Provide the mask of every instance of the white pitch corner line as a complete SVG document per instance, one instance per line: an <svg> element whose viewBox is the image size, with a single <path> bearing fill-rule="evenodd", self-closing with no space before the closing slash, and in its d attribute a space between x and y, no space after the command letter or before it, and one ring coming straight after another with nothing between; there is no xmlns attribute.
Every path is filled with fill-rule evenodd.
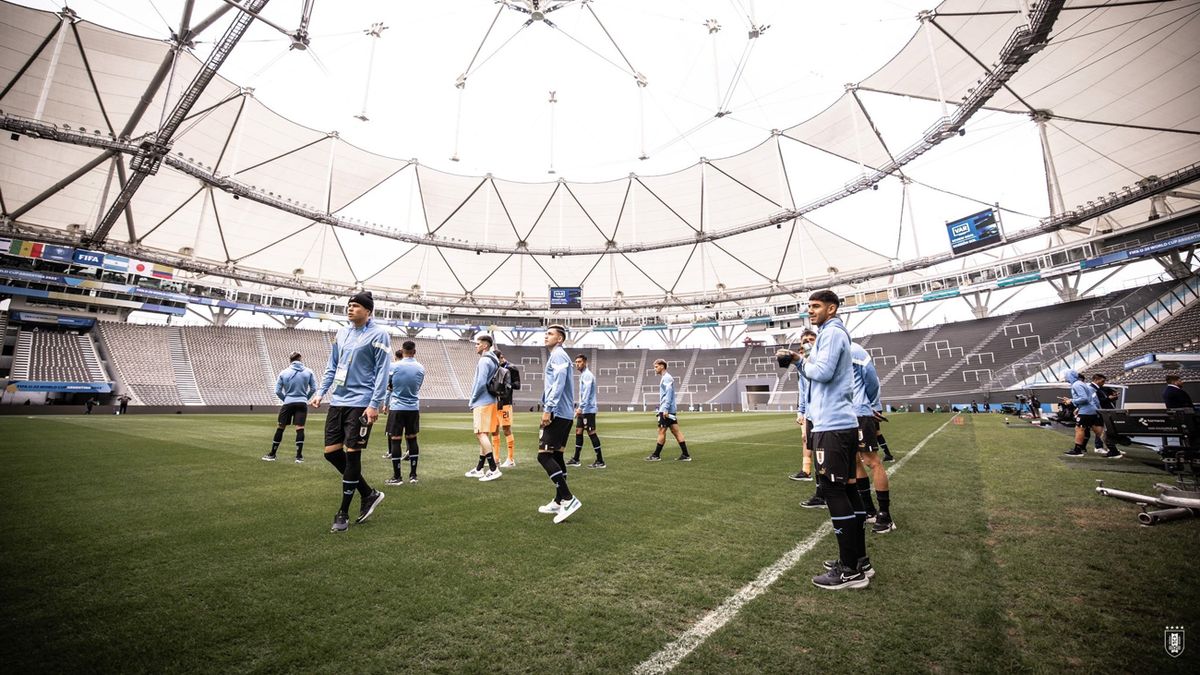
<svg viewBox="0 0 1200 675"><path fill-rule="evenodd" d="M707 614L684 633L634 668L634 675L654 675L668 673L710 636L733 619L744 605L761 595L833 530L831 524L826 522L771 565L761 570L757 577L728 598L718 607ZM960 415L955 415L928 435L886 471L890 476L921 450L930 440Z"/></svg>

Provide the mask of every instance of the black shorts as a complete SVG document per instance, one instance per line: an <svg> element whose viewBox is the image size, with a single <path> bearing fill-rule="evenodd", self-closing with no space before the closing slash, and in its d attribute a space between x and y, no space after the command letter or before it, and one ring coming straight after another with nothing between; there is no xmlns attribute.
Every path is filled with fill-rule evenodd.
<svg viewBox="0 0 1200 675"><path fill-rule="evenodd" d="M560 450L566 447L568 439L571 434L573 419L569 418L552 417L548 425L540 428L539 433L539 450Z"/></svg>
<svg viewBox="0 0 1200 675"><path fill-rule="evenodd" d="M673 425L678 423L677 415L672 413L660 413L657 420L658 427L664 428L668 428Z"/></svg>
<svg viewBox="0 0 1200 675"><path fill-rule="evenodd" d="M858 444L858 428L814 432L812 449L818 479L833 483L844 484L855 475Z"/></svg>
<svg viewBox="0 0 1200 675"><path fill-rule="evenodd" d="M858 416L859 431L858 452L875 452L878 448L878 441L879 421L873 416Z"/></svg>
<svg viewBox="0 0 1200 675"><path fill-rule="evenodd" d="M359 407L333 406L329 410L326 420L325 431L325 446L343 445L348 449L361 450L367 447L371 426L362 424L362 420L366 407Z"/></svg>
<svg viewBox="0 0 1200 675"><path fill-rule="evenodd" d="M393 410L388 412L388 418L386 428L386 432L390 436L415 435L419 433L419 424L420 414L419 410Z"/></svg>
<svg viewBox="0 0 1200 675"><path fill-rule="evenodd" d="M576 429L582 429L588 432L594 431L596 427L596 413L582 413L576 417Z"/></svg>
<svg viewBox="0 0 1200 675"><path fill-rule="evenodd" d="M285 426L290 425L305 426L308 410L308 404L303 402L295 402L297 403L283 404L278 415L278 424Z"/></svg>
<svg viewBox="0 0 1200 675"><path fill-rule="evenodd" d="M1077 418L1077 422L1076 426L1079 427L1090 428L1094 426L1103 426L1102 420L1099 414L1080 414Z"/></svg>

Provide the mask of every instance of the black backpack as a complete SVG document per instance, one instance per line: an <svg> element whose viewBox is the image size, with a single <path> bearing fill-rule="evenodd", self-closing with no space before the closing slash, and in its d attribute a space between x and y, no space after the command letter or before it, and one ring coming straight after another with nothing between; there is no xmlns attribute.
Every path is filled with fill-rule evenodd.
<svg viewBox="0 0 1200 675"><path fill-rule="evenodd" d="M507 368L499 364L499 360L493 355L491 356L498 366L486 385L486 389L488 393L500 399L506 399L512 395L513 387L509 371Z"/></svg>

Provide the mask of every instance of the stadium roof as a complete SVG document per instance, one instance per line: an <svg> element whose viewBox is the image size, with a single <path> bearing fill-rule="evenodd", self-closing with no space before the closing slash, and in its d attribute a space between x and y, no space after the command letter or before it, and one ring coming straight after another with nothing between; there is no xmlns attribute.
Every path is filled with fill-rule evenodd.
<svg viewBox="0 0 1200 675"><path fill-rule="evenodd" d="M344 135L310 128L278 114L251 90L218 74L203 91L174 136L166 161L142 186L98 247L137 250L148 258L304 279L336 290L357 285L444 302L543 303L547 286L583 286L586 297L612 302L646 300L689 303L716 300L741 288L800 290L836 275L882 274L916 258L945 257L950 246L942 223L999 201L1008 235L1039 227L1039 220L1193 165L1200 155L1200 6L1192 2L1042 2L1029 18L1010 0L949 0L910 23L890 26L912 38L872 74L832 95L825 109L780 122L735 154L692 159L658 174L621 173L603 180L512 181L498 165L492 174L458 175L447 161L417 161L372 151L383 129ZM5 141L0 158L0 202L16 230L94 233L132 171L130 154L155 133L209 56L211 42L183 50L172 64L170 41L137 36L62 15L5 3L0 5L0 107L7 129L52 125L58 136ZM742 39L748 52L761 40L800 41L813 29L781 7L770 31ZM1066 230L1010 245L1026 251L1078 234ZM1144 220L1142 209L1107 214L1105 228ZM737 114L718 110L704 125L737 124ZM194 21L226 4L197 1ZM213 41L238 12L232 10L209 29ZM585 11L605 16L604 2L554 13ZM299 88L297 97L323 97L323 91ZM442 109L446 132L456 111ZM423 67L412 60L393 67Z"/></svg>

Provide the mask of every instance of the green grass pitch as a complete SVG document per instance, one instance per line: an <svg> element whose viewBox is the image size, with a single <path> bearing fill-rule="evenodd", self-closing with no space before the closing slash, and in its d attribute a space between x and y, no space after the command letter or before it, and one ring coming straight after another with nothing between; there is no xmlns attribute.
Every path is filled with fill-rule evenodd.
<svg viewBox="0 0 1200 675"><path fill-rule="evenodd" d="M650 414L601 414L598 419L608 470L571 469L570 484L585 506L561 526L535 509L552 497L552 486L534 457L536 417L528 412L516 417L518 466L491 484L463 478L475 455L468 414L424 414L419 485L387 488L383 438L377 433L365 455L365 475L388 495L371 520L337 536L328 531L341 492L338 477L320 457L323 416L310 416L305 465L292 464L290 430L275 464L260 462L274 427L273 416L0 417L0 542L0 661L8 672L529 672L628 672L689 628L825 522L828 513L798 508L814 487L785 479L799 467L798 430L788 414L683 414L681 421L695 462L673 463L678 450L669 439L661 464L642 462L653 446L654 422ZM1182 625L1200 641L1200 586L1196 583L1200 522L1188 520L1145 529L1135 523L1136 506L1093 494L1096 477L1117 488L1145 491L1165 476L1110 469L1138 467L1138 460L1062 459L1067 437L1044 430L1006 428L1000 416L980 416L947 426L891 478L897 532L868 538L877 574L868 590L832 592L817 589L808 581L837 550L830 535L679 664L675 672L1197 672L1200 647L1171 660L1162 648L1164 626ZM898 458L948 420L948 415L896 415L883 429Z"/></svg>

